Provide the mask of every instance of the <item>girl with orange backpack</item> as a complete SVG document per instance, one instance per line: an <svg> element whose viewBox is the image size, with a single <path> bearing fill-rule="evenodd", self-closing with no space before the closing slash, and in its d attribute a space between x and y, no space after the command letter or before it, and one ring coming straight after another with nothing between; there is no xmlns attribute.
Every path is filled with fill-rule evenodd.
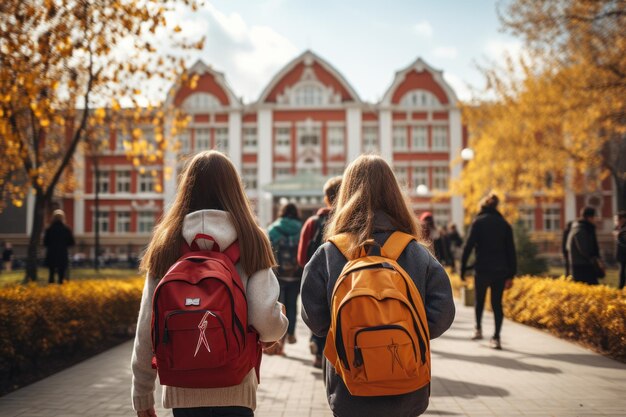
<svg viewBox="0 0 626 417"><path fill-rule="evenodd" d="M455 313L450 283L445 271L419 240L421 233L414 214L407 204L391 169L383 158L372 155L361 155L346 168L336 203L335 212L325 232L327 242L320 247L306 266L303 274L301 295L303 320L317 336L328 336L324 350L325 382L329 405L335 416L381 416L412 417L422 414L428 406L430 390L430 341L444 333L452 323Z"/></svg>
<svg viewBox="0 0 626 417"><path fill-rule="evenodd" d="M261 347L268 347L285 335L288 321L278 300L279 286L272 269L275 263L270 243L262 229L257 225L237 171L228 158L216 150L196 154L187 164L182 174L175 200L155 229L153 237L141 262L141 268L147 275L143 291L132 358L132 394L133 406L139 417L154 417L154 387L158 369L160 380L177 381L170 386L165 382L163 390L163 407L173 409L174 417L195 416L252 416L255 408ZM222 296L202 292L202 288L217 288ZM242 376L235 378L225 369L236 369ZM170 305L165 312L158 310L159 305Z"/></svg>

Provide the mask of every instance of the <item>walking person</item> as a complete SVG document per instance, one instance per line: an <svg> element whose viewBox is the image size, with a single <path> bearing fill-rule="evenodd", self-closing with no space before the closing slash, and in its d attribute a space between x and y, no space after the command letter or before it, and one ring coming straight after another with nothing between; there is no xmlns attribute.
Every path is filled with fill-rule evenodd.
<svg viewBox="0 0 626 417"><path fill-rule="evenodd" d="M298 248L302 226L297 207L292 202L281 207L278 218L268 227L268 234L278 264L277 271L278 280L280 285L280 302L284 304L289 322L286 339L289 344L294 344L297 340L295 334L297 311L297 299L300 292L302 269L298 264ZM282 350L280 349L275 353L282 354ZM280 344L284 345L284 339Z"/></svg>
<svg viewBox="0 0 626 417"><path fill-rule="evenodd" d="M446 238L444 233L436 227L433 215L431 212L424 212L420 217L421 224L423 232L423 237L427 244L432 250L436 259L442 264L445 264L449 257L447 252L445 240Z"/></svg>
<svg viewBox="0 0 626 417"><path fill-rule="evenodd" d="M626 211L621 211L615 216L616 246L616 259L619 265L619 281L618 288L623 289L626 283Z"/></svg>
<svg viewBox="0 0 626 417"><path fill-rule="evenodd" d="M300 240L298 250L298 264L304 268L318 248L324 243L323 237L325 227L329 219L332 207L333 207L340 188L342 179L340 175L327 180L323 188L325 207L319 209L315 215L308 218L305 222L301 232ZM318 336L312 333L310 340L310 348L311 352L315 357L313 366L317 368L322 368L323 349L327 338Z"/></svg>
<svg viewBox="0 0 626 417"><path fill-rule="evenodd" d="M65 223L65 214L62 210L58 209L52 213L52 221L49 227L45 230L44 239L44 244L46 251L45 263L49 270L49 285L55 282L54 275L58 274L58 283L61 285L66 277L69 263L69 257L68 248L75 245L74 237L71 229Z"/></svg>
<svg viewBox="0 0 626 417"><path fill-rule="evenodd" d="M13 251L12 244L9 242L5 242L4 245L4 249L2 253L2 256L3 268L6 272L10 272L12 271L13 259Z"/></svg>
<svg viewBox="0 0 626 417"><path fill-rule="evenodd" d="M566 247L568 252L573 279L575 282L582 282L591 285L599 285L598 279L605 277L605 267L600 255L595 226L596 214L595 208L587 206L582 209L580 218L574 222L568 235Z"/></svg>
<svg viewBox="0 0 626 417"><path fill-rule="evenodd" d="M565 276L567 277L571 275L571 269L568 250L567 247L567 240L572 227L573 221L568 221L565 228L563 231L562 240L562 252L564 260L565 272Z"/></svg>
<svg viewBox="0 0 626 417"><path fill-rule="evenodd" d="M407 205L393 172L385 160L378 156L361 155L347 167L332 216L324 234L330 240L319 248L305 267L302 285L302 319L317 336L328 336L325 348L324 374L328 401L333 414L340 417L359 416L377 416L412 417L422 414L428 407L430 367L429 340L438 337L448 329L454 319L455 309L449 280L445 271L418 239L421 234L420 227L412 211ZM374 286L398 284L386 290L400 295L416 308L407 310L407 305L390 300L387 305L372 297L343 298L351 283L358 287L361 295L379 291ZM395 314L409 314L403 319L394 320ZM376 261L383 255L386 262ZM382 325L372 325L380 320Z"/></svg>
<svg viewBox="0 0 626 417"><path fill-rule="evenodd" d="M287 320L278 301L279 285L271 268L275 263L269 240L256 222L235 167L227 157L215 150L197 153L185 166L174 202L156 227L140 266L146 275L132 357L132 401L138 417L154 417L154 391L157 372L152 366L154 342L160 382L163 386L163 407L172 408L174 417L217 416L254 416L260 361L259 342L266 348L282 337L287 327ZM187 309L166 314L165 327L151 325L153 301L155 306L166 290L161 281L167 279L170 268L177 269L186 256L213 257L225 268L230 263L231 284L242 292L237 300L243 300L243 305L226 296L211 301L227 306L221 309L198 310L205 301L212 298L212 293L178 294L170 300L183 303ZM164 377L192 378L210 371L210 376L177 385L166 383ZM219 291L226 291L229 287L208 279ZM196 355L204 360L202 369L194 368ZM191 268L187 274L180 274L176 280L181 281L194 274ZM205 267L209 261L190 262L198 268ZM212 361L227 361L221 367L211 368ZM237 369L241 379L236 381L229 369ZM248 311L246 316L234 318L235 311ZM166 358L159 349L173 349ZM242 343L236 334L244 333L246 344ZM239 352L240 356L231 357L229 352ZM182 343L168 345L168 339ZM192 345L182 342L191 337ZM154 318L160 317L158 311L154 311ZM219 353L228 354L228 361ZM192 284L184 288L192 291ZM198 324L198 313L203 316ZM223 322L228 315L231 320ZM243 357L248 351L251 356Z"/></svg>
<svg viewBox="0 0 626 417"><path fill-rule="evenodd" d="M512 228L497 209L499 202L498 196L492 193L482 200L480 211L472 224L468 233L463 251L461 265L461 279L465 282L465 274L468 268L467 262L471 254L475 249L475 318L476 322L474 334L471 340L479 340L483 338L482 327L482 317L487 289L491 290L491 304L495 320L495 330L490 342L490 346L495 349L501 349L501 343L500 336L503 319L502 298L504 290L510 288L517 269L517 262Z"/></svg>

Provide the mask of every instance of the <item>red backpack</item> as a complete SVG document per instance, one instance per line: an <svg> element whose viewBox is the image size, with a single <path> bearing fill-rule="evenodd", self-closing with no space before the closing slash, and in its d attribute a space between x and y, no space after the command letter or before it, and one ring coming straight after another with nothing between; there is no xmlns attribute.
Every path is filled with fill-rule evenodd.
<svg viewBox="0 0 626 417"><path fill-rule="evenodd" d="M261 347L256 331L248 326L248 311L246 295L242 282L234 266L239 258L239 247L237 241L221 253L215 241L211 251L199 251L195 243L183 248L183 254L168 271L157 286L154 293L152 322L153 366L157 369L161 384L175 387L196 388L212 388L239 385L252 368L256 368L258 379L261 356ZM200 238L214 240L206 235Z"/></svg>

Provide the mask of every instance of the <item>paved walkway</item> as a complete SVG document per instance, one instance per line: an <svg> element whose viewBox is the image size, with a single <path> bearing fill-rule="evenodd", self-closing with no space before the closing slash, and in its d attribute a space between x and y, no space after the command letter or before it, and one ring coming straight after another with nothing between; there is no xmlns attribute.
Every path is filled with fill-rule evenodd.
<svg viewBox="0 0 626 417"><path fill-rule="evenodd" d="M431 403L426 416L626 416L626 365L603 357L570 343L562 341L540 331L507 321L503 331L503 351L494 351L488 348L488 341L474 342L467 340L473 328L472 309L460 306L453 326L443 337L432 342L433 377ZM107 417L135 415L130 406L130 374L129 365L132 343L128 342L44 380L0 398L0 415L4 417L53 416L87 416ZM288 357L266 357L263 362L261 383L258 394L257 417L331 417L326 401L321 372L311 367L306 328L300 324L298 328L298 344L287 346ZM492 327L492 317L486 313L484 328L487 333ZM171 416L171 412L158 409L158 417Z"/></svg>

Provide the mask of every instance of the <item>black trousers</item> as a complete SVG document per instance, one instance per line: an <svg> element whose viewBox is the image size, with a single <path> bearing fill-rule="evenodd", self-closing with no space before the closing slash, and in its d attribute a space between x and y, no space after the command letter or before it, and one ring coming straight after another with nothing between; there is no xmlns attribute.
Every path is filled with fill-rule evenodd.
<svg viewBox="0 0 626 417"><path fill-rule="evenodd" d="M619 266L619 283L618 287L619 289L623 289L626 283L626 263L620 263Z"/></svg>
<svg viewBox="0 0 626 417"><path fill-rule="evenodd" d="M55 272L58 273L58 284L62 284L67 270L67 266L49 266L49 284L53 284L55 282L54 278Z"/></svg>
<svg viewBox="0 0 626 417"><path fill-rule="evenodd" d="M499 338L503 320L502 298L505 284L505 280L501 278L497 279L485 278L481 278L477 276L475 280L475 295L476 299L475 306L476 326L477 330L482 328L481 323L487 289L491 288L491 304L495 320L495 329L493 337L495 338Z"/></svg>
<svg viewBox="0 0 626 417"><path fill-rule="evenodd" d="M285 281L279 280L280 288L280 292L279 301L285 305L286 315L289 321L287 333L294 336L295 332L297 313L297 299L300 292L300 280L290 281Z"/></svg>
<svg viewBox="0 0 626 417"><path fill-rule="evenodd" d="M596 270L593 266L589 265L573 265L572 268L573 281L585 283L591 285L598 285L599 283Z"/></svg>
<svg viewBox="0 0 626 417"><path fill-rule="evenodd" d="M253 417L254 415L252 409L246 407L234 406L227 406L225 407L205 407L183 408L174 408L173 413L174 417Z"/></svg>

